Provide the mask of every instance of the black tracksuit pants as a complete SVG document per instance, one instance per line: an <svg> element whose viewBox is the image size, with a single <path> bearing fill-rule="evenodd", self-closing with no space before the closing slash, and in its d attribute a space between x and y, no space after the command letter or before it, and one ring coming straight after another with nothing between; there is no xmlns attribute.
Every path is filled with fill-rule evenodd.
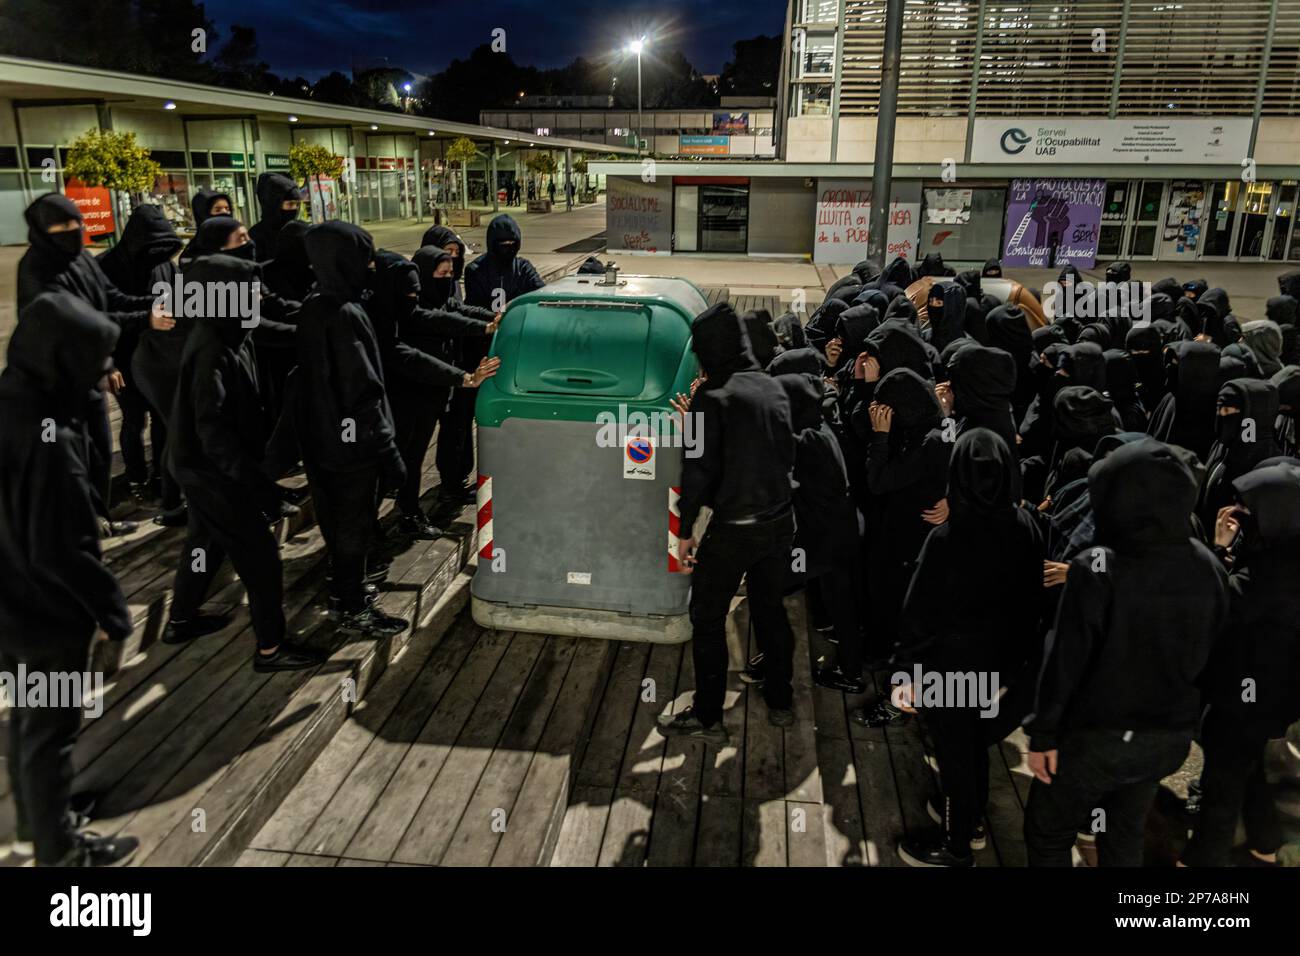
<svg viewBox="0 0 1300 956"><path fill-rule="evenodd" d="M1071 867L1071 850L1078 832L1096 832L1099 866L1142 866L1145 823L1161 779L1177 770L1186 758L1191 742L1191 731L1132 732L1081 730L1068 733L1060 740L1057 773L1049 786L1034 779L1026 811L1024 829L1029 865Z"/></svg>
<svg viewBox="0 0 1300 956"><path fill-rule="evenodd" d="M175 375L162 367L146 360L138 353L132 364L132 381L149 406L152 425L153 458L156 472L161 476L162 496L162 507L167 511L181 506L182 502L180 486L167 466L164 452L166 441L166 425L175 394Z"/></svg>
<svg viewBox="0 0 1300 956"><path fill-rule="evenodd" d="M1269 732L1261 728L1253 728L1232 714L1212 709L1204 724L1201 741L1204 752L1204 766L1201 777L1201 808L1194 832L1182 855L1182 861L1190 867L1228 867L1238 815L1243 816L1248 848L1263 853L1273 853L1283 844L1283 837L1275 801L1275 787L1265 778L1264 754Z"/></svg>
<svg viewBox="0 0 1300 956"><path fill-rule="evenodd" d="M165 426L159 414L133 378L123 371L127 386L115 396L121 411L119 438L128 481L134 484L144 484L150 480L151 472L144 442L144 430L149 427L154 467L152 471L153 475L161 476L165 470L162 465L166 438Z"/></svg>
<svg viewBox="0 0 1300 956"><path fill-rule="evenodd" d="M57 864L74 846L74 831L69 818L69 799L74 773L72 753L82 718L80 702L74 707L13 707L9 713L8 767L16 810L17 839L34 842L36 861L41 866ZM0 654L0 669L16 676L19 663L25 664L28 672L86 672L91 635L83 638L68 638L39 655L19 656L5 652Z"/></svg>
<svg viewBox="0 0 1300 956"><path fill-rule="evenodd" d="M228 498L196 485L184 486L188 509L188 532L175 579L171 619L180 622L190 620L197 614L224 559L229 558L247 593L251 619L259 651L277 648L285 635L286 625L283 608L283 571L278 545L261 510L246 498Z"/></svg>
<svg viewBox="0 0 1300 956"><path fill-rule="evenodd" d="M777 519L753 525L729 525L715 519L709 525L697 550L697 562L693 574L689 608L693 629L692 651L696 681L693 710L705 725L717 722L722 717L728 661L725 628L731 601L744 577L751 616L764 657L764 696L770 709L789 709L792 699L793 634L783 604L782 591L792 560L794 522L792 513Z"/></svg>
<svg viewBox="0 0 1300 956"><path fill-rule="evenodd" d="M474 420L477 389L457 388L453 390L446 411L439 416L440 429L435 457L441 486L451 489L460 489L466 484L475 468L472 427Z"/></svg>
<svg viewBox="0 0 1300 956"><path fill-rule="evenodd" d="M866 649L862 637L858 587L861 573L856 562L849 561L809 581L809 592L818 591L823 613L829 617L837 643L836 662L844 674L850 678L861 677Z"/></svg>
<svg viewBox="0 0 1300 956"><path fill-rule="evenodd" d="M406 469L406 479L396 498L397 509L404 516L418 515L421 481L426 453L448 399L448 389L430 389L426 395L414 396L395 392L390 395L396 435L396 441Z"/></svg>
<svg viewBox="0 0 1300 956"><path fill-rule="evenodd" d="M97 397L88 401L85 425L88 456L86 466L92 494L92 501L99 516L108 520L111 508L112 436L107 401L101 392Z"/></svg>
<svg viewBox="0 0 1300 956"><path fill-rule="evenodd" d="M315 514L327 547L331 569L331 592L343 612L350 613L364 609L366 602L365 580L367 555L373 542L377 518L379 470L376 464L355 471L341 472L321 468L311 463L305 463Z"/></svg>

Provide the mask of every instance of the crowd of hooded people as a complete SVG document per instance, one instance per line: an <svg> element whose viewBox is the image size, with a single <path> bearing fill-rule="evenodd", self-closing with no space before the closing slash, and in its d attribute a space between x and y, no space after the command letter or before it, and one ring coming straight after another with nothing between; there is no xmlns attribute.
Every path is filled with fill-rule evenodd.
<svg viewBox="0 0 1300 956"><path fill-rule="evenodd" d="M712 307L694 319L691 342L703 375L677 410L699 417L702 454L683 463L680 554L691 581L695 702L660 721L662 733L725 742L726 614L743 578L760 650L744 669L778 727L792 724L793 638L782 597L805 588L814 623L837 648L814 674L820 685L860 695L880 670L992 676L994 697L931 700L920 684L902 684L852 717L872 728L920 717L933 744L941 788L929 807L940 831L904 839L900 855L918 865L968 866L985 840L989 745L1024 725L1034 779L1024 821L1030 863L1069 866L1077 833L1094 833L1101 865L1142 863L1144 822L1161 779L1183 765L1194 737L1204 750L1200 807L1182 862L1200 867L1229 861L1238 815L1245 815L1248 862L1273 863L1282 838L1264 763L1265 746L1300 715L1300 468L1295 417L1300 406L1299 272L1284 277L1263 321L1239 322L1224 290L1164 279L1143 303L1150 322L1114 310L1086 323L1056 299L1052 323L981 288L1002 275L998 262L956 276L934 256L921 263L858 264L807 320ZM436 429L440 501L461 506L474 498L473 392L500 364L486 355L506 302L542 285L509 215L490 222L484 253L466 264L466 244L447 226L432 226L412 258L374 247L370 234L348 222L304 223L299 188L285 176L264 173L256 186L262 218L250 229L236 219L230 195L202 190L193 199L197 233L184 245L157 206L135 208L114 248L99 258L86 251L79 209L59 193L39 197L27 210L30 246L19 265L18 314L0 394L0 671L81 672L90 646L107 662L134 628L120 585L103 562L99 539L131 530L113 517L112 440L106 393L117 398L128 494L158 505L157 523L184 528L163 642L183 645L230 622L202 608L226 559L247 589L257 671L303 670L322 663L320 653L287 638L280 553L270 527L303 499L284 479L303 470L328 556L328 614L343 630L384 637L409 627L373 601L388 569L376 556L381 498L395 498L399 534L428 540L440 533L419 502L425 457ZM78 708L12 710L9 757L20 840L42 865L114 863L133 851L134 838L79 834L70 793ZM256 320L218 308L185 309L157 293L183 278L208 289L261 285ZM705 506L712 516L698 546L690 530ZM1067 267L1062 294L1073 296L1082 278ZM1106 279L1127 281L1127 266L1115 264Z"/></svg>
<svg viewBox="0 0 1300 956"><path fill-rule="evenodd" d="M121 409L119 444L129 496L142 506L157 502L157 524L184 528L162 642L181 645L227 626L232 617L203 611L219 569L228 560L246 590L255 644L251 667L260 672L308 669L323 662L321 653L287 637L281 557L273 529L308 493L285 479L304 471L327 554L328 615L344 631L385 638L410 626L374 603L388 571L378 510L383 497L395 498L396 533L409 539L437 539L433 515L458 512L475 497L472 425L475 391L500 365L486 354L507 302L544 284L530 262L518 255L522 233L510 216L498 216L488 225L485 252L467 263L467 244L446 225L429 228L412 258L377 248L367 231L346 222L307 223L300 218L301 189L286 176L266 173L256 183L261 219L250 228L234 218L231 195L203 190L192 199L197 231L186 245L154 204L135 207L114 247L99 257L86 249L82 216L74 202L57 192L41 196L26 210L30 244L19 265L17 320L0 386L0 673L82 673L90 650L96 662L112 668L134 624L120 585L102 561L101 538L132 532L136 524L114 520L113 441L106 395L113 394ZM8 761L17 813L17 847L43 865L102 865L122 860L138 845L132 836L100 837L77 831L84 814L70 811L71 752L82 714L78 706L20 707L10 711ZM425 456L437 429L438 498L427 513L420 503Z"/></svg>
<svg viewBox="0 0 1300 956"><path fill-rule="evenodd" d="M1224 290L1165 278L1133 298L1100 298L1074 267L1065 267L1046 319L1034 289L1008 296L999 261L956 274L931 255L919 264L862 262L834 285L808 321L716 305L695 319L692 340L703 374L674 404L679 413L696 415L704 453L683 463L680 520L690 530L705 505L712 515L698 543L687 529L678 550L690 571L695 691L691 707L660 719L662 733L725 744L726 615L743 577L758 650L741 677L761 689L773 725L792 725L792 632L781 597L805 588L811 619L835 649L813 671L816 683L849 694L881 693L850 716L867 728L920 719L938 769L938 788L927 809L938 830L901 839L898 854L912 866L965 867L984 846L990 747L1023 726L1032 780L1023 832L1030 866L1070 866L1076 853L1105 867L1142 865L1147 818L1162 780L1185 765L1194 739L1203 751L1203 769L1185 809L1192 823L1180 866L1274 865L1283 836L1265 764L1266 744L1282 737L1300 753L1300 478L1296 422L1300 409L1299 271L1282 276L1263 320L1239 321ZM1113 288L1130 284L1130 266L1113 262L1104 277ZM1244 818L1246 845L1233 848L1238 818Z"/></svg>

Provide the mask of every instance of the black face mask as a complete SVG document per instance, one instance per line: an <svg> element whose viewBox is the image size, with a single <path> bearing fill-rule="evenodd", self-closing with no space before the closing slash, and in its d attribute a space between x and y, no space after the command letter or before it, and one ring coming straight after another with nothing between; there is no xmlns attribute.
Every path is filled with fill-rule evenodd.
<svg viewBox="0 0 1300 956"><path fill-rule="evenodd" d="M220 254L230 256L248 261L256 261L256 245L254 241L250 239L247 243L234 248L221 250Z"/></svg>
<svg viewBox="0 0 1300 956"><path fill-rule="evenodd" d="M433 301L440 306L448 300L453 290L454 279L449 276L445 277L434 277L430 279L430 291Z"/></svg>
<svg viewBox="0 0 1300 956"><path fill-rule="evenodd" d="M84 247L81 229L69 231L46 233L46 238L49 245L56 253L70 262L76 259L80 254Z"/></svg>

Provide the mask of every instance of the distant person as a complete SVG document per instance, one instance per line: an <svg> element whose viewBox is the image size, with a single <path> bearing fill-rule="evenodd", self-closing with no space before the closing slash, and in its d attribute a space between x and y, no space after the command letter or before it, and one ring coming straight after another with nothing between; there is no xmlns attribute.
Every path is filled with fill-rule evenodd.
<svg viewBox="0 0 1300 956"><path fill-rule="evenodd" d="M556 187L553 177L548 185L548 194L550 203L554 205L556 197Z"/></svg>

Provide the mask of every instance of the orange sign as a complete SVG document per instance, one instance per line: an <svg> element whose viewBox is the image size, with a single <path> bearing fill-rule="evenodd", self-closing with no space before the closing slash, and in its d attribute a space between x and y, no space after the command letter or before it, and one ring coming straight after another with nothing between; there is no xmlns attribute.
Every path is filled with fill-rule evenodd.
<svg viewBox="0 0 1300 956"><path fill-rule="evenodd" d="M93 238L114 233L115 229L111 195L107 187L90 187L82 185L78 180L68 179L65 188L65 195L76 204L83 217L87 244L91 242Z"/></svg>

